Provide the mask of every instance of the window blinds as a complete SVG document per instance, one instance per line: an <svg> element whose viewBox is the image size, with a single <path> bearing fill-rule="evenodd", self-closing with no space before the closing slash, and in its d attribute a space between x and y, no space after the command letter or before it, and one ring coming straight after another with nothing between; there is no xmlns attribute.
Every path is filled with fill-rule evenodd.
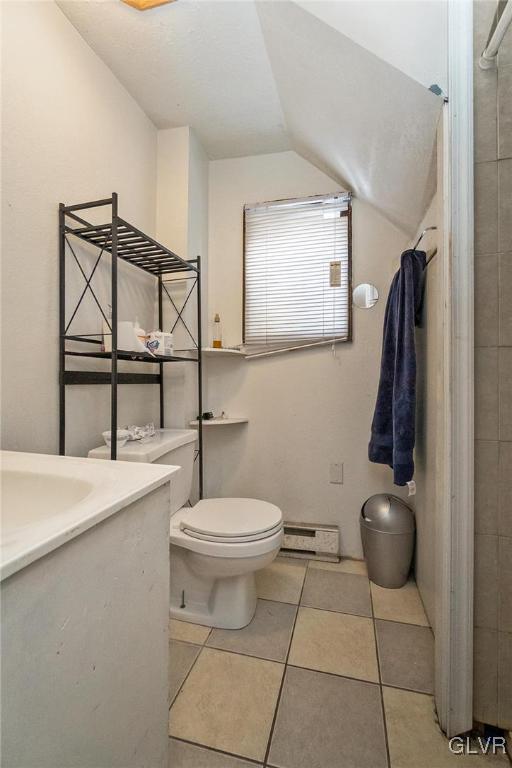
<svg viewBox="0 0 512 768"><path fill-rule="evenodd" d="M244 344L252 348L247 352L263 350L295 347L334 340L343 341L350 338L350 194L343 194L244 206L244 291Z"/></svg>

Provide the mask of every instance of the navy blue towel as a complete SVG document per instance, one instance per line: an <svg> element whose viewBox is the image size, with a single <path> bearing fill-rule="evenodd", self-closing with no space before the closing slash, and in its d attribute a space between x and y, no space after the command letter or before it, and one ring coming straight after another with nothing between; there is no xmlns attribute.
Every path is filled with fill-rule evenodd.
<svg viewBox="0 0 512 768"><path fill-rule="evenodd" d="M423 273L426 262L426 254L422 251L406 250L401 257L401 265L394 277L391 285L385 312L380 380L368 451L370 461L389 465L393 470L395 484L403 486L413 478L414 470L413 452L415 441L416 376L415 326L422 299Z"/></svg>

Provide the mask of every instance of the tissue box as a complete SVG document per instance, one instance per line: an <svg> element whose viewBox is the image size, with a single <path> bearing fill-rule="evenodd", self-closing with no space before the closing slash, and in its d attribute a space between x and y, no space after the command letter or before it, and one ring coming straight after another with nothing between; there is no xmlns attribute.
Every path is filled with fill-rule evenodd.
<svg viewBox="0 0 512 768"><path fill-rule="evenodd" d="M146 347L154 354L162 356L173 356L173 334L159 331L150 332Z"/></svg>

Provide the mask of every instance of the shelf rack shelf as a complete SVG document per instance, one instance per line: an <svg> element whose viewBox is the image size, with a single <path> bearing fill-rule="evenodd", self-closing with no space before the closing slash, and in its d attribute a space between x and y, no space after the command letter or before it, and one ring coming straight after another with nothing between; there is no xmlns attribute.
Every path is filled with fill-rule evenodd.
<svg viewBox="0 0 512 768"><path fill-rule="evenodd" d="M214 357L245 357L246 353L238 349L230 348L219 348L207 347L202 349L203 355Z"/></svg>
<svg viewBox="0 0 512 768"><path fill-rule="evenodd" d="M215 417L212 419L202 419L202 427L225 426L231 425L248 423L249 419L244 417L233 418L225 417ZM197 419L190 422L189 421L189 425L194 427L199 425L199 420Z"/></svg>
<svg viewBox="0 0 512 768"><path fill-rule="evenodd" d="M117 359L135 362L153 363L156 364L167 362L198 362L197 358L181 355L165 356L157 355L159 356L131 351L117 350ZM66 350L66 356L70 356L86 358L111 359L113 354L108 352L84 351L86 352Z"/></svg>
<svg viewBox="0 0 512 768"><path fill-rule="evenodd" d="M119 216L117 194L113 192L112 197L73 205L60 204L59 209L59 454L65 455L66 431L66 386L71 385L111 385L111 430L114 434L118 427L118 384L155 384L159 386L160 428L164 428L164 365L180 362L191 362L197 364L197 388L198 412L202 414L201 279L201 258L185 260ZM150 274L155 278L158 295L158 312L160 328L163 323L163 302L165 294L176 312L177 317L172 330L181 322L194 343L194 350L170 356L155 356L149 354L117 349L118 303L118 263L120 259ZM91 294L103 319L110 326L112 347L112 352L90 349L82 351L68 348L70 343L85 343L89 345L102 345L101 334L71 334L70 327L87 292ZM105 253L110 254L111 268L111 320L106 314L92 288L91 281ZM85 281L85 287L70 317L66 319L66 257L71 254ZM75 238L100 250L91 272L87 275L71 242ZM66 366L67 358L102 359L110 362L110 371L69 370ZM174 280L191 280L192 284L179 310L165 286ZM197 305L197 339L190 331L183 316L183 310L194 291ZM119 372L118 361L127 362L150 363L158 366L158 372ZM107 223L93 224L82 217L82 212L99 208L111 208ZM203 458L202 419L198 419L199 497L203 498ZM111 460L117 459L116 440L111 444Z"/></svg>

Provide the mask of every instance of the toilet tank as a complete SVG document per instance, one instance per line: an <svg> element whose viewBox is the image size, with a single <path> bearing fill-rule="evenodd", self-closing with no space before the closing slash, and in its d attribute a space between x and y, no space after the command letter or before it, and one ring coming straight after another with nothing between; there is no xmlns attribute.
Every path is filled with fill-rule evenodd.
<svg viewBox="0 0 512 768"><path fill-rule="evenodd" d="M145 442L139 441L130 441L117 449L117 460L162 464L180 466L181 470L172 476L171 491L171 514L173 514L188 502L191 491L195 449L198 436L196 430L182 429L161 429L156 431L156 435ZM110 459L110 447L103 445L88 452L89 458Z"/></svg>

